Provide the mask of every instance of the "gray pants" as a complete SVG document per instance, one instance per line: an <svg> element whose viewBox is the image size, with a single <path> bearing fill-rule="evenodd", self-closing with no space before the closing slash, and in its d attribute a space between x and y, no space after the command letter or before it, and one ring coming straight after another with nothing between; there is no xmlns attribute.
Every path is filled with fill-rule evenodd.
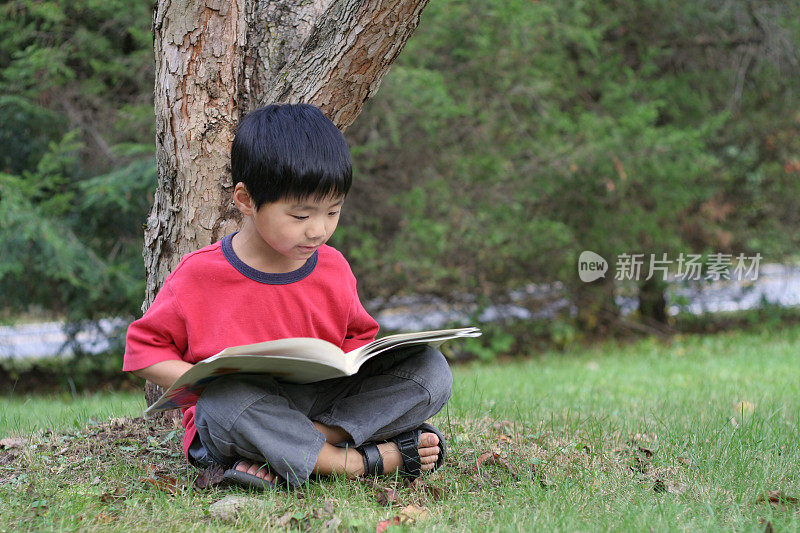
<svg viewBox="0 0 800 533"><path fill-rule="evenodd" d="M377 356L365 363L356 375L302 385L276 382L272 377L261 375L243 375L220 378L209 385L198 400L195 416L200 448L219 464L229 465L240 458L269 464L272 470L293 486L301 484L308 479L326 439L315 427L312 421L343 428L352 436L349 446L359 446L365 442L383 440L417 427L442 409L451 395L452 377L446 358L438 351L426 345L400 348Z"/></svg>

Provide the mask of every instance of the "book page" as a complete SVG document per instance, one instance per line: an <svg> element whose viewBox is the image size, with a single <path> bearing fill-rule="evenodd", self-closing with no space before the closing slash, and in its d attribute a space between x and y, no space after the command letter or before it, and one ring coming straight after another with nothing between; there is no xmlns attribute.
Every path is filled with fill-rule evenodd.
<svg viewBox="0 0 800 533"><path fill-rule="evenodd" d="M300 359L318 361L327 365L344 370L346 365L346 358L344 352L337 346L329 342L320 339L300 337L263 342L254 344L231 347L197 364L207 364L218 358L243 355L261 355L280 356L287 359L296 358Z"/></svg>
<svg viewBox="0 0 800 533"><path fill-rule="evenodd" d="M355 374L365 361L389 349L404 345L419 344L429 344L435 347L447 340L458 338L477 337L481 335L480 329L474 327L406 333L392 335L378 339L369 344L347 353L347 374Z"/></svg>

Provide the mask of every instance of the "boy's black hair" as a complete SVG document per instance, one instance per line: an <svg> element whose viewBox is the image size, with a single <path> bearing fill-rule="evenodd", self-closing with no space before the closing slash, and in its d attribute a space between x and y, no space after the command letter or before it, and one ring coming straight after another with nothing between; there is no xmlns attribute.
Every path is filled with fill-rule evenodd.
<svg viewBox="0 0 800 533"><path fill-rule="evenodd" d="M239 124L231 150L231 166L233 183L243 182L258 208L265 204L287 199L291 200L316 199L346 195L352 183L352 165L349 151L342 133L317 107L307 104L273 104L255 110L247 114Z"/></svg>

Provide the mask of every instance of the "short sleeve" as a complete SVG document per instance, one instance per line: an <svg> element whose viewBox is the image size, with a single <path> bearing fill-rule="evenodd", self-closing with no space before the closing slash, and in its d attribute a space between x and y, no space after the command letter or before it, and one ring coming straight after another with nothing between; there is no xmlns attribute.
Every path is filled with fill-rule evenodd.
<svg viewBox="0 0 800 533"><path fill-rule="evenodd" d="M379 330L379 325L369 314L362 305L354 285L353 288L353 298L348 318L347 334L342 346L342 351L349 352L373 341Z"/></svg>
<svg viewBox="0 0 800 533"><path fill-rule="evenodd" d="M179 310L179 306L175 296L167 280L152 304L142 318L135 321L127 328L126 345L123 363L123 371L132 371L141 369L166 360L182 360L187 349L188 339L185 320Z"/></svg>

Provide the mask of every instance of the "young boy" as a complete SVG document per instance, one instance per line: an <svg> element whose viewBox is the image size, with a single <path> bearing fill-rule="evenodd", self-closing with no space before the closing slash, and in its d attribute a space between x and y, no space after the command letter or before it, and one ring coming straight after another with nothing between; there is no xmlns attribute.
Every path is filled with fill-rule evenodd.
<svg viewBox="0 0 800 533"><path fill-rule="evenodd" d="M241 230L182 258L143 317L129 326L123 369L167 388L192 365L228 347L288 337L314 337L333 342L346 352L373 341L379 326L365 311L357 295L356 280L342 254L325 244L336 228L352 178L350 154L341 132L315 106L301 105L271 105L249 113L240 123L232 147L233 202L245 218ZM234 483L259 488L281 484L297 487L313 473L325 475L341 473L352 477L396 473L410 480L443 464L446 446L439 430L423 422L441 410L450 395L452 379L447 362L440 352L425 345L387 352L369 361L355 376L302 385L279 382L267 375L240 375L221 378L209 385L196 404L183 411L184 449L191 463L207 466L217 464L227 467L224 477Z"/></svg>

